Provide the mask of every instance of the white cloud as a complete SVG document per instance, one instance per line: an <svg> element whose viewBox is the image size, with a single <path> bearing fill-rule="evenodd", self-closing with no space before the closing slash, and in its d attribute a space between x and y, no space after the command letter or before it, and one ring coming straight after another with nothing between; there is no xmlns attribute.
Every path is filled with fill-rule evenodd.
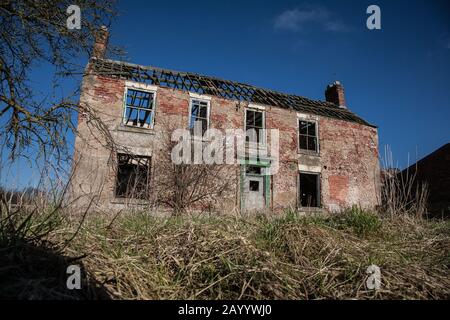
<svg viewBox="0 0 450 320"><path fill-rule="evenodd" d="M274 21L274 28L280 30L285 30L297 32L306 30L309 27L315 25L327 31L336 32L343 32L351 30L347 25L335 18L333 14L323 7L307 7L309 8L286 10L277 16Z"/></svg>

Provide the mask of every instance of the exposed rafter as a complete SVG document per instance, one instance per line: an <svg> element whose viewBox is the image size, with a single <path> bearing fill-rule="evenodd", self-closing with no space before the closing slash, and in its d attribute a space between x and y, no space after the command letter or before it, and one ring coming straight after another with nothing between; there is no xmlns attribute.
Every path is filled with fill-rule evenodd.
<svg viewBox="0 0 450 320"><path fill-rule="evenodd" d="M290 109L297 111L354 122L370 126L370 124L347 109L340 108L334 104L329 102L308 99L300 96L282 93L256 87L250 85L192 73L174 71L170 70L147 66L143 66L122 62L105 59L92 59L90 63L90 67L93 72L97 74L156 85L163 87L177 89L202 94L210 95L232 100L242 101Z"/></svg>

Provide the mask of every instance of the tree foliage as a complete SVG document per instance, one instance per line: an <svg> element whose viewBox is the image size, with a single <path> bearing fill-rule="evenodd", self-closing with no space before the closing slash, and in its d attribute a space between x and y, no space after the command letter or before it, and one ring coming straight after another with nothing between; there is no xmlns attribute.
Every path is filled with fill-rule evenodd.
<svg viewBox="0 0 450 320"><path fill-rule="evenodd" d="M78 109L78 98L79 88L74 88L69 95L59 96L50 93L43 100L34 92L30 75L33 68L46 65L54 69L53 90L64 78L78 76L83 73L83 66L75 63L78 59L90 56L96 32L103 25L108 27L117 15L114 3L108 0L82 0L75 3L81 8L81 29L68 30L67 25L69 14L65 11L74 2L70 0L1 0L0 6L0 141L13 158L21 155L30 147L39 149L44 155L50 152L54 156L61 157L66 149L66 139L68 131L75 129L73 116ZM120 49L108 47L110 54L118 54Z"/></svg>

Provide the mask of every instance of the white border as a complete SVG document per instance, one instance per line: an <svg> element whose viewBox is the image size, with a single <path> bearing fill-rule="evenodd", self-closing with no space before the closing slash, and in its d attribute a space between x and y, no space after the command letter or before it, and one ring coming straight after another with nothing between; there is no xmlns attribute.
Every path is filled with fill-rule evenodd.
<svg viewBox="0 0 450 320"><path fill-rule="evenodd" d="M155 92L158 90L158 87L156 86L138 82L129 81L125 81L125 87L128 88L132 88L146 91Z"/></svg>
<svg viewBox="0 0 450 320"><path fill-rule="evenodd" d="M302 164L298 164L298 170L302 172L303 173L309 173L307 172L316 173L321 173L321 166L310 166Z"/></svg>
<svg viewBox="0 0 450 320"><path fill-rule="evenodd" d="M265 106L255 104L249 103L249 106L248 104L247 108L260 110L264 111L265 110Z"/></svg>
<svg viewBox="0 0 450 320"><path fill-rule="evenodd" d="M212 98L209 96L199 94L195 93L189 92L190 98L193 99L203 100L209 102L210 102Z"/></svg>
<svg viewBox="0 0 450 320"><path fill-rule="evenodd" d="M316 115L306 114L301 113L297 113L297 118L307 120L313 120L318 121L319 119L320 118Z"/></svg>

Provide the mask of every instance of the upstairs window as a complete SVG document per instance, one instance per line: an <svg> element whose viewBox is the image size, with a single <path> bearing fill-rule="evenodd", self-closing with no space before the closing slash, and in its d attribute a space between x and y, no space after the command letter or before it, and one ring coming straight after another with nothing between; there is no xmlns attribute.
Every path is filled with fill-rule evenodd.
<svg viewBox="0 0 450 320"><path fill-rule="evenodd" d="M299 149L314 152L318 152L317 126L317 123L313 121L299 120Z"/></svg>
<svg viewBox="0 0 450 320"><path fill-rule="evenodd" d="M207 101L196 99L191 99L189 127L192 134L196 133L195 134L199 133L203 136L209 127L209 101Z"/></svg>
<svg viewBox="0 0 450 320"><path fill-rule="evenodd" d="M153 92L138 90L127 88L125 106L124 117L123 121L125 125L148 129L153 127L154 115L154 103L155 93Z"/></svg>
<svg viewBox="0 0 450 320"><path fill-rule="evenodd" d="M247 109L246 112L246 125L245 129L247 133L246 137L246 141L252 143L259 143L263 144L265 142L263 137L264 127L264 112L262 111Z"/></svg>
<svg viewBox="0 0 450 320"><path fill-rule="evenodd" d="M116 197L123 198L127 198L148 199L150 192L149 186L150 180L150 157L142 156L137 156L126 154L118 154L118 163L116 185L115 191Z"/></svg>

